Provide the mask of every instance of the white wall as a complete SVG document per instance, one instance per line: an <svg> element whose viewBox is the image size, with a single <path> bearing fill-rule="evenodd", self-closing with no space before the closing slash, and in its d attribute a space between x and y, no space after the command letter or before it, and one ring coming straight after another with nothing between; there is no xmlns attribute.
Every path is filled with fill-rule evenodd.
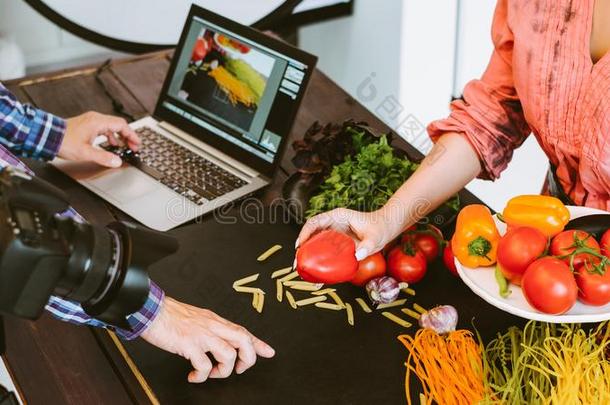
<svg viewBox="0 0 610 405"><path fill-rule="evenodd" d="M15 40L24 54L27 67L31 68L51 64L64 64L70 60L79 59L100 55L105 55L109 53L108 49L95 45L80 39L65 31L60 29L43 17L30 7L22 0L0 0L0 33Z"/></svg>
<svg viewBox="0 0 610 405"><path fill-rule="evenodd" d="M398 96L401 73L401 33L403 0L356 0L354 13L352 17L329 21L300 29L299 34L300 47L319 56L318 67L348 92L357 98L372 111L376 109L381 99L388 95ZM373 84L377 92L374 98L369 91L358 90L364 84Z"/></svg>

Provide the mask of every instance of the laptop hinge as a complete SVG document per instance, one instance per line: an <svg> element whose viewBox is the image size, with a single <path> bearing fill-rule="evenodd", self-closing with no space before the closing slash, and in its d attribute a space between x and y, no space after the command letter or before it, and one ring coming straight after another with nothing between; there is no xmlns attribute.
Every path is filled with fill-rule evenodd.
<svg viewBox="0 0 610 405"><path fill-rule="evenodd" d="M189 144L198 150L225 164L251 178L257 177L261 176L260 173L247 166L235 159L213 147L201 141L184 131L164 121L160 121L158 125L179 138L183 141Z"/></svg>

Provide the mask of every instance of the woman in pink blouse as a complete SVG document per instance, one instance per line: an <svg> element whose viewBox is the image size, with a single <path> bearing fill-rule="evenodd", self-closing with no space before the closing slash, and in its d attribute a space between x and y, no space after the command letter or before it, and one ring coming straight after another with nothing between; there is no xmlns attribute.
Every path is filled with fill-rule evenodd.
<svg viewBox="0 0 610 405"><path fill-rule="evenodd" d="M444 201L477 176L495 180L507 166L515 149L531 134L535 136L551 162L552 181L551 188L557 195L574 204L610 210L610 90L610 0L498 0L492 27L493 54L483 77L467 84L462 99L452 103L450 117L429 124L428 132L436 144L417 172L402 186L382 209L369 214L343 209L334 210L310 219L301 232L297 244L304 241L317 230L330 227L353 234L359 241L356 254L359 260L379 250L408 226Z"/></svg>

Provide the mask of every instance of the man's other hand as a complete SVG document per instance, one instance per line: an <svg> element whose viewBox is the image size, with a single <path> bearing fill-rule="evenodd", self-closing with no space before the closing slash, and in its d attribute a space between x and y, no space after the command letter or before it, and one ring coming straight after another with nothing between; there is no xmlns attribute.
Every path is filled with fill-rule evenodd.
<svg viewBox="0 0 610 405"><path fill-rule="evenodd" d="M269 358L275 356L275 351L267 344L257 338L244 328L228 321L210 311L179 302L169 297L165 297L159 313L147 329L142 333L141 337L150 343L164 350L181 356L190 361L194 369L188 376L188 381L192 383L200 383L205 381L209 378L225 378L231 375L233 370L239 375L255 364L258 356ZM217 364L213 364L208 354L214 358Z"/></svg>
<svg viewBox="0 0 610 405"><path fill-rule="evenodd" d="M66 120L67 125L66 130L62 144L59 149L58 156L65 159L75 161L91 161L106 167L119 167L122 163L121 159L115 155L92 145L94 141L99 135L104 135L108 138L108 142L113 145L118 145L121 141L127 145L132 150L137 151L141 141L132 128L130 128L125 120L121 118L102 114L94 112L88 112L81 115Z"/></svg>

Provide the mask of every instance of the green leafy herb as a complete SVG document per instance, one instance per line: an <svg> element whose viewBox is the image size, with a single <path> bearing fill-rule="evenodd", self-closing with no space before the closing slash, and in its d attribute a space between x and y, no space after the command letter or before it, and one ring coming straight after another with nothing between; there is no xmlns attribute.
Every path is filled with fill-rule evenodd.
<svg viewBox="0 0 610 405"><path fill-rule="evenodd" d="M329 175L320 187L320 192L309 200L309 208L306 213L307 217L336 208L343 207L368 212L373 211L383 206L389 198L417 169L420 165L405 158L397 157L393 149L389 144L386 136L381 136L377 142L369 143L365 142L361 131L352 130L353 145L356 153L353 157L348 155L343 162L333 167ZM447 204L457 211L459 207L459 202L455 196Z"/></svg>

